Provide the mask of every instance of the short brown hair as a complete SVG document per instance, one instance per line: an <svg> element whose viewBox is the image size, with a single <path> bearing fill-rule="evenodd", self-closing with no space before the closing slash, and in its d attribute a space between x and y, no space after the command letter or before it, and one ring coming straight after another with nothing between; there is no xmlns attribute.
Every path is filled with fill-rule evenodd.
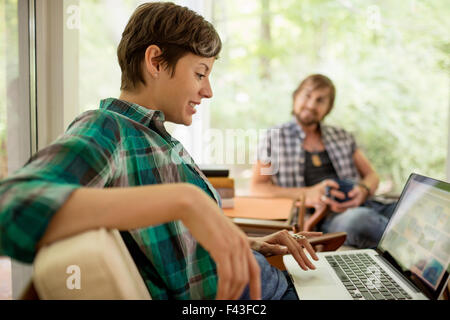
<svg viewBox="0 0 450 320"><path fill-rule="evenodd" d="M336 91L335 87L333 83L329 78L324 75L320 74L313 74L304 79L293 93L293 99L296 99L295 98L300 91L307 85L312 84L313 88L311 89L314 90L321 88L330 88L330 95L329 112L333 106L335 98Z"/></svg>
<svg viewBox="0 0 450 320"><path fill-rule="evenodd" d="M189 52L204 57L217 57L221 49L222 44L219 36L213 26L200 15L189 9L170 2L156 2L141 4L132 15L123 33L117 51L119 63L122 73L121 90L135 89L139 82L145 83L141 69L141 65L147 48L151 45L156 45L162 50L162 54L157 58L165 65L165 69L170 69L172 77L174 75L176 63Z"/></svg>

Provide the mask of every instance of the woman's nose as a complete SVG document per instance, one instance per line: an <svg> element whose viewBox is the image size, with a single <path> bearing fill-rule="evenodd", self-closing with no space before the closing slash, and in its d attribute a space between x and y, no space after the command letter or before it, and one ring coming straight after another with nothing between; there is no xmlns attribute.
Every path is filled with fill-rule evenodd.
<svg viewBox="0 0 450 320"><path fill-rule="evenodd" d="M212 98L213 94L212 89L208 78L206 81L206 83L202 88L200 92L200 95L205 98Z"/></svg>

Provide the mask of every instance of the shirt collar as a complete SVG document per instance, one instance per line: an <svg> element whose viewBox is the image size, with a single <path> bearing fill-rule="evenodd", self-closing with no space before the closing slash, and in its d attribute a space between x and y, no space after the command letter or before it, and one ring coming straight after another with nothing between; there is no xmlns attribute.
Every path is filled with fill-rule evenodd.
<svg viewBox="0 0 450 320"><path fill-rule="evenodd" d="M291 122L291 126L293 135L300 137L301 140L304 140L306 136L306 135L302 128L298 123L295 117L294 118Z"/></svg>
<svg viewBox="0 0 450 320"><path fill-rule="evenodd" d="M179 142L170 135L165 128L164 124L165 120L165 117L163 112L159 110L155 110L146 108L134 103L129 102L124 100L120 100L115 98L108 98L100 101L100 109L104 109L110 111L118 113L151 129L154 130L166 140L174 145L179 144Z"/></svg>
<svg viewBox="0 0 450 320"><path fill-rule="evenodd" d="M126 101L113 98L108 98L100 101L100 109L104 109L118 113L135 121L149 127L152 122L160 123L161 124L165 121L165 117L162 111L158 110L154 110L143 107L137 104Z"/></svg>

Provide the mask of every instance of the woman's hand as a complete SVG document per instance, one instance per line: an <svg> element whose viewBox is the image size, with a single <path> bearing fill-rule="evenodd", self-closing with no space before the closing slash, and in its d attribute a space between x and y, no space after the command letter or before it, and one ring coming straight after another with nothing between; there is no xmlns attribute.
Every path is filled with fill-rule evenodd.
<svg viewBox="0 0 450 320"><path fill-rule="evenodd" d="M182 221L197 241L209 252L217 267L218 281L218 289L216 299L238 299L242 294L246 286L249 285L251 299L261 299L261 287L260 268L251 250L248 238L234 223L221 212L221 210L213 200L200 189L195 188L189 202L186 206L190 210L183 216Z"/></svg>
<svg viewBox="0 0 450 320"><path fill-rule="evenodd" d="M318 258L314 250L308 240L308 238L322 235L322 232L301 232L293 234L286 230L282 230L264 237L254 237L250 238L252 248L265 256L277 255L290 253L298 263L303 270L315 269L315 267L305 254L304 248L316 262Z"/></svg>
<svg viewBox="0 0 450 320"><path fill-rule="evenodd" d="M55 213L50 222L45 233L37 245L38 248L79 233L102 226L108 229L130 230L180 220L189 230L193 236L210 254L217 266L218 282L217 299L239 299L246 285L249 284L251 299L261 299L260 268L250 248L247 236L224 215L216 203L201 189L191 184L185 183L175 183L123 188L80 188L74 191L64 205Z"/></svg>

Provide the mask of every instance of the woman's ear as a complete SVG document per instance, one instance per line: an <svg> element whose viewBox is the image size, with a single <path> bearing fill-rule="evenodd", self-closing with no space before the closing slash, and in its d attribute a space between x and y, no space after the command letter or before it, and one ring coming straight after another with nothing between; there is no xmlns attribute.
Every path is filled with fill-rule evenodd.
<svg viewBox="0 0 450 320"><path fill-rule="evenodd" d="M155 45L151 45L146 49L145 54L145 64L146 70L151 77L153 78L157 78L161 69L161 64L159 59L154 59L162 54L162 50L157 46Z"/></svg>

